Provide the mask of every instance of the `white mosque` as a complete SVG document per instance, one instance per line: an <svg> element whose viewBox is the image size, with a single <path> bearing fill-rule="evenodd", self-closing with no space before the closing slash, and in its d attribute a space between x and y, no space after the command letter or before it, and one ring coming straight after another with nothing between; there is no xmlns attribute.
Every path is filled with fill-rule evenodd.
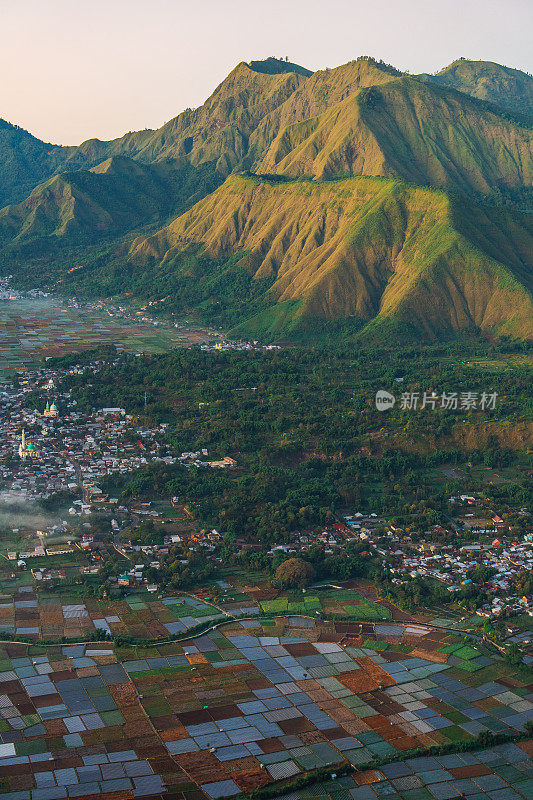
<svg viewBox="0 0 533 800"><path fill-rule="evenodd" d="M18 454L21 459L24 460L29 457L34 457L36 453L35 448L32 442L26 442L25 431L23 428L22 432L21 439L18 450Z"/></svg>

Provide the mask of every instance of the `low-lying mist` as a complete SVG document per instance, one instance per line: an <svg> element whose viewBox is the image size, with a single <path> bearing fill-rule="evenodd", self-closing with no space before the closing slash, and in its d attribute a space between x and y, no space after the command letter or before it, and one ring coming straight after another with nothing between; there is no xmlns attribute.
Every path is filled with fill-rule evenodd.
<svg viewBox="0 0 533 800"><path fill-rule="evenodd" d="M0 530L21 528L26 527L38 529L44 529L47 527L58 523L58 518L45 512L36 501L27 499L24 493L11 490L0 490Z"/></svg>

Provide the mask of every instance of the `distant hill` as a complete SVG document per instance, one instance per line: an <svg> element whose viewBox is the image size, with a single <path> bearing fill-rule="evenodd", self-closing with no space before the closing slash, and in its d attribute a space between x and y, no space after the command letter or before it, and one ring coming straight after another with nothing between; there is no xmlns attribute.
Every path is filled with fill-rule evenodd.
<svg viewBox="0 0 533 800"><path fill-rule="evenodd" d="M435 75L426 74L420 77L439 85L453 88L478 99L489 102L507 111L528 119L533 123L533 77L525 72L487 61L473 61L465 59L458 59Z"/></svg>
<svg viewBox="0 0 533 800"><path fill-rule="evenodd" d="M170 170L140 164L123 157L113 157L88 171L79 171L62 173L37 186L25 201L0 209L0 243L12 245L50 237L75 239L82 234L94 239L103 234L125 231L171 210L174 191Z"/></svg>
<svg viewBox="0 0 533 800"><path fill-rule="evenodd" d="M21 200L30 192L35 185L50 176L57 168L65 156L65 149L56 145L48 144L33 136L22 128L0 119L0 207L8 202Z"/></svg>

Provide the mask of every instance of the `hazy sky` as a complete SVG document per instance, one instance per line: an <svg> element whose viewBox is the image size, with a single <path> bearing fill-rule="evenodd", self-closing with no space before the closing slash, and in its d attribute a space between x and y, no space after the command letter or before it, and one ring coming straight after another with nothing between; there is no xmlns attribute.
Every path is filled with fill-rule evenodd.
<svg viewBox="0 0 533 800"><path fill-rule="evenodd" d="M495 61L533 72L533 2L529 0L267 0L57 0L0 0L0 116L53 143L76 144L93 136L107 140L130 130L157 127L187 107L199 106L238 61L288 55L291 60L313 69L336 66L366 53L413 72L435 71L460 56Z"/></svg>

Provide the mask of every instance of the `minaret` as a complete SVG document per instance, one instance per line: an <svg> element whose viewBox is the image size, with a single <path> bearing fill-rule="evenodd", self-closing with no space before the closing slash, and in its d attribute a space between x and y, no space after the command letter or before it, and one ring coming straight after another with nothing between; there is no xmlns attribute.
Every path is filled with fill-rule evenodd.
<svg viewBox="0 0 533 800"><path fill-rule="evenodd" d="M20 458L25 459L26 457L27 451L25 437L25 430L23 429L22 431L21 442L19 446L19 450L18 450Z"/></svg>

